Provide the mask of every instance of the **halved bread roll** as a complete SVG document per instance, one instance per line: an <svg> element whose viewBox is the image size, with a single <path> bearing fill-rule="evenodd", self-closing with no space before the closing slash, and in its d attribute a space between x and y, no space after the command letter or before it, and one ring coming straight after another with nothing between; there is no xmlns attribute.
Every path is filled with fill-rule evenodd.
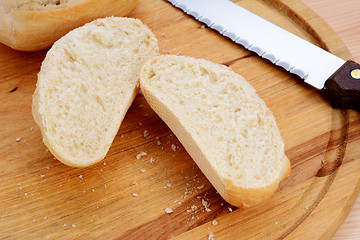
<svg viewBox="0 0 360 240"><path fill-rule="evenodd" d="M70 166L83 167L94 164L102 160L108 151L117 133L124 116L138 92L140 68L146 60L157 55L158 49L157 40L151 30L138 19L111 17L96 20L72 31L57 41L48 52L42 64L38 77L37 87L33 96L33 115L42 133L44 143L57 159Z"/></svg>
<svg viewBox="0 0 360 240"><path fill-rule="evenodd" d="M46 0L2 0L0 3L0 42L16 50L29 51L36 51L50 47L54 42L71 30L95 19L104 17L115 16L124 16L136 7L138 0Z"/></svg>
<svg viewBox="0 0 360 240"><path fill-rule="evenodd" d="M149 104L172 130L205 175L226 201L233 205L243 208L257 204L269 198L277 189L280 181L290 175L290 163L284 152L284 143L272 113L256 93L253 87L239 75L234 72L229 68L209 61L181 56L166 55L168 56L159 56L147 61L143 67L140 76L140 86L145 97Z"/></svg>

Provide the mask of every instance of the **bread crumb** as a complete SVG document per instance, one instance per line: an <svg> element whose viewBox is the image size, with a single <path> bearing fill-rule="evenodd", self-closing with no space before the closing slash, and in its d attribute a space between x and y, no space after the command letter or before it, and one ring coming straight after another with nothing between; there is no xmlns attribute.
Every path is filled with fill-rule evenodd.
<svg viewBox="0 0 360 240"><path fill-rule="evenodd" d="M206 27L205 23L204 25L203 23L200 28L203 29L207 28Z"/></svg>
<svg viewBox="0 0 360 240"><path fill-rule="evenodd" d="M208 240L215 240L213 233L210 233L208 237Z"/></svg>
<svg viewBox="0 0 360 240"><path fill-rule="evenodd" d="M233 211L233 209L229 207L228 206L228 211L231 212Z"/></svg>
<svg viewBox="0 0 360 240"><path fill-rule="evenodd" d="M143 173L147 172L146 171L146 169L141 169L140 171Z"/></svg>
<svg viewBox="0 0 360 240"><path fill-rule="evenodd" d="M176 145L174 144L172 144L171 147L171 149L175 152L177 149Z"/></svg>
<svg viewBox="0 0 360 240"><path fill-rule="evenodd" d="M201 185L196 188L200 190L204 188L204 185Z"/></svg>
<svg viewBox="0 0 360 240"><path fill-rule="evenodd" d="M206 212L210 212L212 210L210 209L209 208L210 204L206 201L203 199L202 200L202 204L204 207Z"/></svg>
<svg viewBox="0 0 360 240"><path fill-rule="evenodd" d="M138 194L137 193L133 193L132 196L134 197L138 197Z"/></svg>
<svg viewBox="0 0 360 240"><path fill-rule="evenodd" d="M161 145L161 141L159 140L155 143L159 146Z"/></svg>
<svg viewBox="0 0 360 240"><path fill-rule="evenodd" d="M148 134L148 130L144 130L143 133L143 135L145 139L149 139L150 137L149 132Z"/></svg>
<svg viewBox="0 0 360 240"><path fill-rule="evenodd" d="M218 224L217 220L213 220L212 223L212 225L217 225Z"/></svg>
<svg viewBox="0 0 360 240"><path fill-rule="evenodd" d="M169 214L175 212L173 210L169 208L165 208L165 213Z"/></svg>
<svg viewBox="0 0 360 240"><path fill-rule="evenodd" d="M149 163L153 163L155 160L152 156L149 161L151 162Z"/></svg>
<svg viewBox="0 0 360 240"><path fill-rule="evenodd" d="M76 224L74 224L70 225L74 228L76 227Z"/></svg>
<svg viewBox="0 0 360 240"><path fill-rule="evenodd" d="M21 140L20 136L19 138L16 138L16 142L20 142Z"/></svg>
<svg viewBox="0 0 360 240"><path fill-rule="evenodd" d="M139 126L143 126L142 122L139 122L138 124Z"/></svg>
<svg viewBox="0 0 360 240"><path fill-rule="evenodd" d="M104 167L106 165L108 164L105 162L103 162Z"/></svg>
<svg viewBox="0 0 360 240"><path fill-rule="evenodd" d="M142 151L136 156L136 160L137 158L138 160L142 157L147 155L147 153Z"/></svg>

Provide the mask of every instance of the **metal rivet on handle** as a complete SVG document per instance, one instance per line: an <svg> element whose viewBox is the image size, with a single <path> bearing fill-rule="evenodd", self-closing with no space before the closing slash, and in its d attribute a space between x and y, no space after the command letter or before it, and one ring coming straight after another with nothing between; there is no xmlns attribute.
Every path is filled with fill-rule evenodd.
<svg viewBox="0 0 360 240"><path fill-rule="evenodd" d="M360 69L355 69L351 71L351 76L355 79L360 79Z"/></svg>

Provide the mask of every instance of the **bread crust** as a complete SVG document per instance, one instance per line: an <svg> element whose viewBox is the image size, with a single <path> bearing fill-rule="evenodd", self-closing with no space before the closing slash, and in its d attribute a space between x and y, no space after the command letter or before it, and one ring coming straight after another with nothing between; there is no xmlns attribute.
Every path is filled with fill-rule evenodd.
<svg viewBox="0 0 360 240"><path fill-rule="evenodd" d="M291 171L290 162L284 154L284 167L282 173L277 180L276 180L270 185L259 188L243 188L236 184L230 179L221 177L206 158L202 151L191 136L191 132L187 130L168 107L148 91L145 84L141 84L140 80L140 87L148 103L160 117L165 122L178 138L186 150L207 178L210 179L214 187L225 200L232 205L244 209L258 204L270 198L276 191L280 182L288 177Z"/></svg>
<svg viewBox="0 0 360 240"><path fill-rule="evenodd" d="M205 150L200 147L195 140L190 129L186 129L184 125L176 116L175 112L165 103L160 100L149 90L150 84L146 82L149 65L156 63L157 58L154 58L147 61L144 65L140 74L140 87L147 101L152 108L169 127L174 133L197 165L222 197L229 203L240 208L247 208L256 205L269 199L276 191L280 182L289 176L291 171L291 166L289 160L284 153L281 159L282 161L282 167L280 172L269 184L258 187L245 187L235 183L232 179L222 176L214 167L206 157Z"/></svg>
<svg viewBox="0 0 360 240"><path fill-rule="evenodd" d="M27 51L36 51L48 48L57 40L71 30L97 18L109 16L123 16L129 13L136 7L138 0L105 0L101 1L95 0L84 0L82 2L72 5L54 9L47 9L43 11L37 10L15 9L17 8L9 9L0 4L0 42L16 50Z"/></svg>

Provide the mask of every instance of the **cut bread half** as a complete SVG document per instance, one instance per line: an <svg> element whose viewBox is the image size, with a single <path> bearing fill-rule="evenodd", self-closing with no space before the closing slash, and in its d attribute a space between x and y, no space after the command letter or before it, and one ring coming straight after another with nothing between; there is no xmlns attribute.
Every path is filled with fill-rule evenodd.
<svg viewBox="0 0 360 240"><path fill-rule="evenodd" d="M114 16L124 16L130 12L136 7L138 0L47 0L0 0L0 42L16 50L29 51L36 51L50 47L54 42L71 30L95 19L100 18Z"/></svg>
<svg viewBox="0 0 360 240"><path fill-rule="evenodd" d="M277 189L280 181L287 177L290 173L290 163L284 152L284 144L272 113L256 93L254 88L242 77L234 72L229 68L209 61L181 56L166 55L168 56L159 56L147 61L143 67L140 76L140 87L146 99L155 112L159 115L175 134L193 159L205 175L225 200L235 206L243 208L257 204L269 198Z"/></svg>
<svg viewBox="0 0 360 240"><path fill-rule="evenodd" d="M48 52L42 64L38 77L37 86L33 96L33 116L40 128L44 143L57 159L70 166L79 167L89 166L102 160L107 153L117 133L125 114L136 96L139 86L139 74L142 64L148 59L157 55L158 49L157 40L151 30L139 20L130 18L111 17L96 20L72 31L57 41Z"/></svg>

